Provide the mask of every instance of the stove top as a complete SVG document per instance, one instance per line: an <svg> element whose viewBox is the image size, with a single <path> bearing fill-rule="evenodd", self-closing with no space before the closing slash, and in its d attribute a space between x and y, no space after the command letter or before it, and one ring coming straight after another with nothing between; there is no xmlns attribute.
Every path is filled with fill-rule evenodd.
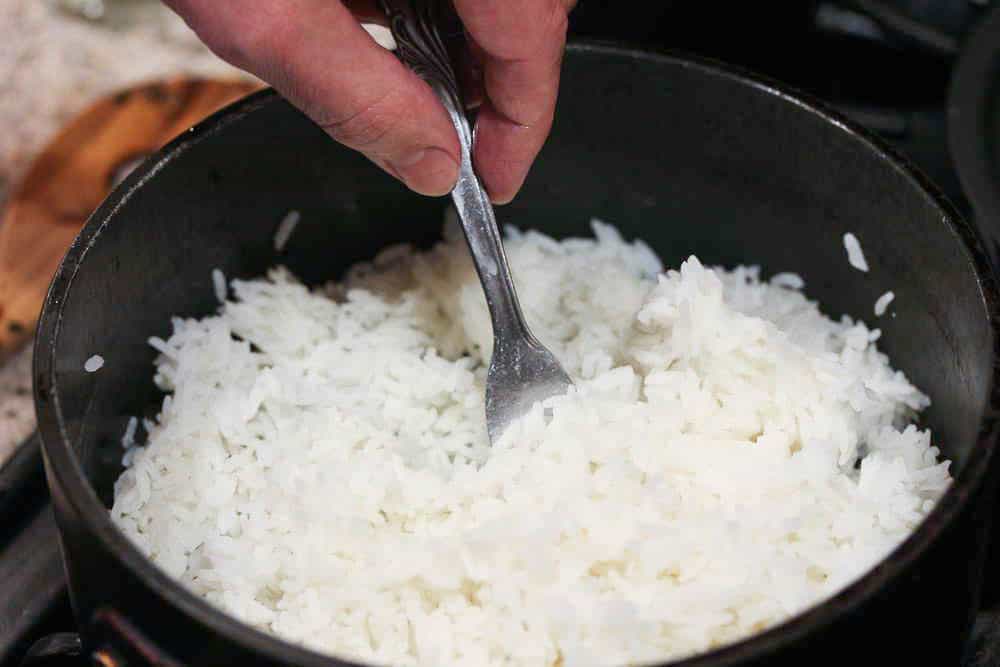
<svg viewBox="0 0 1000 667"><path fill-rule="evenodd" d="M946 127L946 101L952 71L966 32L981 18L990 3L965 0L832 0L785 3L734 3L723 10L713 3L664 0L615 15L615 0L584 0L575 11L574 30L580 36L625 40L697 54L761 73L816 97L883 136L921 167L965 214L970 212L949 154Z"/></svg>
<svg viewBox="0 0 1000 667"><path fill-rule="evenodd" d="M818 98L882 136L927 173L965 216L973 213L950 156L947 129L947 100L952 73L968 31L990 7L990 2L967 0L875 0L801 1L792 3L734 3L724 8L697 0L659 0L654 3L622 3L615 0L582 0L573 15L572 30L576 36L622 41L689 52L754 70ZM54 527L48 507L37 438L31 438L0 470L0 578L6 593L0 600L0 667L17 666L30 645L44 636L73 630L73 620L65 590ZM963 667L1000 667L1000 611L979 615Z"/></svg>

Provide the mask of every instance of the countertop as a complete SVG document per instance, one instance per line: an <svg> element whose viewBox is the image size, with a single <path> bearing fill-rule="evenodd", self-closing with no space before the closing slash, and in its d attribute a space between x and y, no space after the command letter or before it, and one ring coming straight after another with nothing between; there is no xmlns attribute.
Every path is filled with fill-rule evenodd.
<svg viewBox="0 0 1000 667"><path fill-rule="evenodd" d="M134 20L113 25L92 22L66 11L56 0L1 0L0 5L0 81L5 82L0 101L0 205L31 160L63 123L103 94L137 82L185 73L206 76L247 76L213 56L180 20L160 5L144 0L130 0ZM0 466L36 427L31 399L30 346L0 368Z"/></svg>
<svg viewBox="0 0 1000 667"><path fill-rule="evenodd" d="M211 53L179 18L155 0L0 0L0 81L5 82L0 107L0 204L36 155L55 132L74 115L102 95L135 83L183 74L229 78L249 76L223 62ZM30 346L0 368L0 466L35 427L31 395ZM89 11L104 5L111 20L91 21L66 9L70 6ZM364 26L382 46L391 48L394 42L386 29L368 25Z"/></svg>

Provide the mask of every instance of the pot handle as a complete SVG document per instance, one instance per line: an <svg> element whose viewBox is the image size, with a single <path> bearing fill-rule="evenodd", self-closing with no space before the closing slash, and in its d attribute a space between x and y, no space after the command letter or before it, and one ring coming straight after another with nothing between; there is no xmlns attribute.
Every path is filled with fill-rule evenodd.
<svg viewBox="0 0 1000 667"><path fill-rule="evenodd" d="M18 508L23 514L12 528L17 532L9 542L1 542L4 536L0 535L0 621L0 663L7 664L5 660L21 652L31 639L32 628L65 593L66 584L56 525L51 507L47 506L38 511L29 506L25 498L17 496ZM53 650L55 646L66 646L65 641L58 641L54 635L51 644L38 644L36 649L39 653ZM0 520L0 526L8 526ZM4 489L0 483L0 493Z"/></svg>

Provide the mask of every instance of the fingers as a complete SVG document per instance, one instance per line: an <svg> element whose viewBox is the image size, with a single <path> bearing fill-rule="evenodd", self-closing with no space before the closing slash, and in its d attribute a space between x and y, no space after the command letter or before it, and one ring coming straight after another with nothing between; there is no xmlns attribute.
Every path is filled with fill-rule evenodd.
<svg viewBox="0 0 1000 667"><path fill-rule="evenodd" d="M449 119L430 88L372 40L351 14L370 22L381 18L373 0L298 0L250 0L240 3L219 3L212 0L167 0L220 56L268 81L340 142L358 150L418 192L437 196L449 192L457 176L458 142ZM566 32L567 14L573 0L454 0L468 33L475 56L462 74L472 92L471 106L483 99L477 122L474 160L493 201L504 204L514 197L551 128Z"/></svg>
<svg viewBox="0 0 1000 667"><path fill-rule="evenodd" d="M459 154L458 140L448 116L430 88L387 51L378 46L345 5L335 0L247 0L237 3L212 0L166 0L219 56L267 81L341 143L359 151L420 194L441 195L449 193L457 177ZM353 10L370 4L351 0Z"/></svg>
<svg viewBox="0 0 1000 667"><path fill-rule="evenodd" d="M494 203L506 203L512 199L522 184L532 163L548 135L553 119L567 28L567 15L572 3L565 0L455 0L455 6L471 38L482 55L483 83L485 98L477 119L474 159L479 173Z"/></svg>

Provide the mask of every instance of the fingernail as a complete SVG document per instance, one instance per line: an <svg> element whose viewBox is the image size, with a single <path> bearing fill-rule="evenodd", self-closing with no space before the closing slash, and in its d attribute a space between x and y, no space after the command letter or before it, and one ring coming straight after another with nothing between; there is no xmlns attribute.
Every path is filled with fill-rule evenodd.
<svg viewBox="0 0 1000 667"><path fill-rule="evenodd" d="M516 195L516 193L511 194L506 194L497 196L491 194L490 198L492 204L497 205L505 205L511 203Z"/></svg>
<svg viewBox="0 0 1000 667"><path fill-rule="evenodd" d="M501 188L499 184L495 183L486 185L491 202L495 205L503 205L511 203L521 189L526 178L526 173L505 184L507 188Z"/></svg>
<svg viewBox="0 0 1000 667"><path fill-rule="evenodd" d="M458 164L446 151L436 148L427 148L400 159L390 162L391 170L411 189L420 194L431 196L441 196L450 193L454 187L458 174Z"/></svg>

